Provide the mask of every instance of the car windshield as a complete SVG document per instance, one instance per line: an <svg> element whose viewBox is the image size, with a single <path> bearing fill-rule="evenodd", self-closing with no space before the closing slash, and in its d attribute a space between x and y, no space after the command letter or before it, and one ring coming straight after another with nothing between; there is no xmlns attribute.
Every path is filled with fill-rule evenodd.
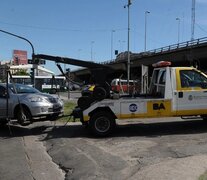
<svg viewBox="0 0 207 180"><path fill-rule="evenodd" d="M13 93L15 93L15 89L16 87L17 94L26 93L38 93L40 92L36 89L32 87L26 85L20 84L15 84L15 88L13 84L9 84L9 87Z"/></svg>

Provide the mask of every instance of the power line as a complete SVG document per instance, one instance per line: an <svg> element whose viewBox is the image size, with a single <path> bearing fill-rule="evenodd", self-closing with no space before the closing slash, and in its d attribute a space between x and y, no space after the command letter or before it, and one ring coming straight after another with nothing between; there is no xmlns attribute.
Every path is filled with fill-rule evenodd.
<svg viewBox="0 0 207 180"><path fill-rule="evenodd" d="M74 29L62 28L46 27L37 26L25 25L13 23L9 23L0 21L1 24L4 24L14 26L26 28L37 29L42 30L57 31L65 31L80 32L111 32L111 29ZM126 28L116 28L118 29L112 28L116 31L124 31L128 29Z"/></svg>
<svg viewBox="0 0 207 180"><path fill-rule="evenodd" d="M195 0L192 0L192 10L191 14L192 12L191 17L191 40L194 40L194 34L195 20Z"/></svg>
<svg viewBox="0 0 207 180"><path fill-rule="evenodd" d="M207 30L206 30L199 25L200 24L195 23L199 29L206 33L207 33Z"/></svg>

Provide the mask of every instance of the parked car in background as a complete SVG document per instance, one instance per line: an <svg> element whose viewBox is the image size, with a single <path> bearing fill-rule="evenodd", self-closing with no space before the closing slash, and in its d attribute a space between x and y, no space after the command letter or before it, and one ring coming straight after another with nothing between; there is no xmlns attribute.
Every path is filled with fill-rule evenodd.
<svg viewBox="0 0 207 180"><path fill-rule="evenodd" d="M31 123L36 119L40 119L41 117L45 117L45 120L52 120L56 119L59 115L63 114L63 101L56 95L52 95L44 93L42 93L36 89L32 87L26 85L20 84L8 84L8 94L7 91L6 84L4 84L0 83L0 124L5 122L5 119L9 118L10 119L17 119L18 123L22 125L30 124ZM7 108L7 100L8 102L8 111Z"/></svg>
<svg viewBox="0 0 207 180"><path fill-rule="evenodd" d="M131 93L133 92L133 93L137 92L139 88L138 83L136 80L129 80L129 88L128 86L128 81L124 79L120 79L116 78L118 79L113 79L111 83L111 89L113 92L122 93L127 93L128 91L128 87L129 89L130 94Z"/></svg>
<svg viewBox="0 0 207 180"><path fill-rule="evenodd" d="M66 84L67 91L69 87L69 90L71 91L80 90L81 88L81 86L77 84L70 82L69 81L69 86L68 85L68 81Z"/></svg>

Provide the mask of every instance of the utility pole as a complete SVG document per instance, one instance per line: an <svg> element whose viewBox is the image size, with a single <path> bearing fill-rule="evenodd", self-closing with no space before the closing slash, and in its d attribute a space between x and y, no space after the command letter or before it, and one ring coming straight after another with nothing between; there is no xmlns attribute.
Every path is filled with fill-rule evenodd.
<svg viewBox="0 0 207 180"><path fill-rule="evenodd" d="M91 41L91 61L93 61L93 45L95 41Z"/></svg>
<svg viewBox="0 0 207 180"><path fill-rule="evenodd" d="M127 83L128 89L127 87L128 91L129 94L129 87L130 73L130 5L132 4L131 1L132 0L128 0L128 4L125 6L123 7L126 8L127 6L128 10L128 36L127 51Z"/></svg>
<svg viewBox="0 0 207 180"><path fill-rule="evenodd" d="M178 35L177 33L178 37L178 43L177 41L178 45L180 41L180 17L179 19L177 16L176 21L178 21L178 33L177 31Z"/></svg>
<svg viewBox="0 0 207 180"><path fill-rule="evenodd" d="M144 47L145 45L144 51L146 52L147 38L147 14L151 13L149 11L145 11L145 43Z"/></svg>
<svg viewBox="0 0 207 180"><path fill-rule="evenodd" d="M111 33L111 60L113 60L113 34L115 31L116 30L112 30Z"/></svg>
<svg viewBox="0 0 207 180"><path fill-rule="evenodd" d="M194 34L195 20L195 2L196 4L195 0L192 0L192 10L191 14L192 12L191 17L191 41L195 40L194 39Z"/></svg>

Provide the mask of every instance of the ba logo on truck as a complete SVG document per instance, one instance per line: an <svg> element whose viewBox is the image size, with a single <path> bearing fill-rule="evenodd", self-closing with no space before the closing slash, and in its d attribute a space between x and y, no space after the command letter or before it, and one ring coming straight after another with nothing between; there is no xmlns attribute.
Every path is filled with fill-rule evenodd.
<svg viewBox="0 0 207 180"><path fill-rule="evenodd" d="M136 112L138 108L136 104L130 104L129 106L129 110L132 112Z"/></svg>
<svg viewBox="0 0 207 180"><path fill-rule="evenodd" d="M161 110L161 109L165 110L165 107L163 103L158 104L160 103L154 103L153 106L153 110Z"/></svg>

